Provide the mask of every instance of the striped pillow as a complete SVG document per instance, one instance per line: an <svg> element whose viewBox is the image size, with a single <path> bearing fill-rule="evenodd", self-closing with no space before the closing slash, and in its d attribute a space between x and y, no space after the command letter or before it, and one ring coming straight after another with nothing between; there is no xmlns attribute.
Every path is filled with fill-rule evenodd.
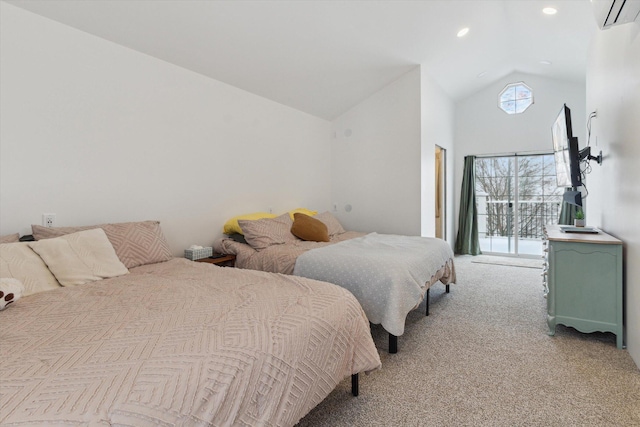
<svg viewBox="0 0 640 427"><path fill-rule="evenodd" d="M49 228L37 225L32 225L32 233L35 239L39 240L57 237L81 231L98 228L103 228L119 259L128 269L142 265L168 261L173 257L162 232L158 221L145 221L141 222L118 223L76 227L63 227Z"/></svg>
<svg viewBox="0 0 640 427"><path fill-rule="evenodd" d="M19 235L20 234L16 233L14 234L3 236L0 237L0 244L5 243L10 243L19 242Z"/></svg>

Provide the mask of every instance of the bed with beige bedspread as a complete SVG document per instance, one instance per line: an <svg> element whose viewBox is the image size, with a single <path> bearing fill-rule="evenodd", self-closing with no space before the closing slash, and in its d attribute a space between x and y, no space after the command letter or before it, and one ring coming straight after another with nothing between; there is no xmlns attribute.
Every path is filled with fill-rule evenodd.
<svg viewBox="0 0 640 427"><path fill-rule="evenodd" d="M31 293L0 312L0 425L106 425L149 426L165 425L260 426L292 426L328 395L340 381L354 374L379 369L381 360L373 343L365 314L356 299L341 287L311 279L221 267L179 259L169 259L110 273L94 268L93 275L116 275L77 285L68 285ZM25 243L2 244L2 276L14 277L22 275L12 254L26 252ZM56 278L66 272L56 268Z"/></svg>

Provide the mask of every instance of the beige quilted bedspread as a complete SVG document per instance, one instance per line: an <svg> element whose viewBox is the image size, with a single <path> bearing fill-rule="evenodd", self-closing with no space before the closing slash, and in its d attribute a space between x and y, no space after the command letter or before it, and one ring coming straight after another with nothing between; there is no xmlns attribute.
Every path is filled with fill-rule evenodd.
<svg viewBox="0 0 640 427"><path fill-rule="evenodd" d="M352 295L338 286L293 276L284 276L255 271L224 268L175 258L168 262L131 269L131 274L76 287L62 288L25 297L0 314L0 425L36 425L217 426L291 426L327 396L340 381L354 373L378 369L380 363L363 310Z"/></svg>
<svg viewBox="0 0 640 427"><path fill-rule="evenodd" d="M274 245L262 250L257 251L247 244L239 243L227 238L219 239L214 244L214 250L219 253L230 254L236 255L235 266L239 268L286 274L292 274L298 257L309 250L323 247L354 238L363 236L367 233L349 231L332 237L330 242L319 242L298 240L282 245Z"/></svg>

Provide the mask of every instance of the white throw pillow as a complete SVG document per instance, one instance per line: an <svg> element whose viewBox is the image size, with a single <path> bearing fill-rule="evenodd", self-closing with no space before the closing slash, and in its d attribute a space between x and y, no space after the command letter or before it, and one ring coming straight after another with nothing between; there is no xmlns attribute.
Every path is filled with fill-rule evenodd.
<svg viewBox="0 0 640 427"><path fill-rule="evenodd" d="M41 258L30 248L27 242L12 243L0 244L0 278L14 278L22 282L24 286L24 296L59 288L60 285Z"/></svg>
<svg viewBox="0 0 640 427"><path fill-rule="evenodd" d="M99 280L128 274L128 270L117 256L113 247L102 228L98 228L70 234L59 237L29 243L30 247L42 258L61 285L66 286L80 285Z"/></svg>
<svg viewBox="0 0 640 427"><path fill-rule="evenodd" d="M8 305L16 301L22 297L24 291L24 287L22 283L18 280L13 278L0 278L0 311L5 309Z"/></svg>

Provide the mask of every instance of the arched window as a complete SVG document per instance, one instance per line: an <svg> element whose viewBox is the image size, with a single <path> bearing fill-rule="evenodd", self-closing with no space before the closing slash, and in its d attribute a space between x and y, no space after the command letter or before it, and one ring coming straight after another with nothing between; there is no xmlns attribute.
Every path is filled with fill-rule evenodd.
<svg viewBox="0 0 640 427"><path fill-rule="evenodd" d="M525 111L528 107L534 103L532 89L522 82L508 84L500 93L499 96L499 108L506 112L508 114L519 114Z"/></svg>

